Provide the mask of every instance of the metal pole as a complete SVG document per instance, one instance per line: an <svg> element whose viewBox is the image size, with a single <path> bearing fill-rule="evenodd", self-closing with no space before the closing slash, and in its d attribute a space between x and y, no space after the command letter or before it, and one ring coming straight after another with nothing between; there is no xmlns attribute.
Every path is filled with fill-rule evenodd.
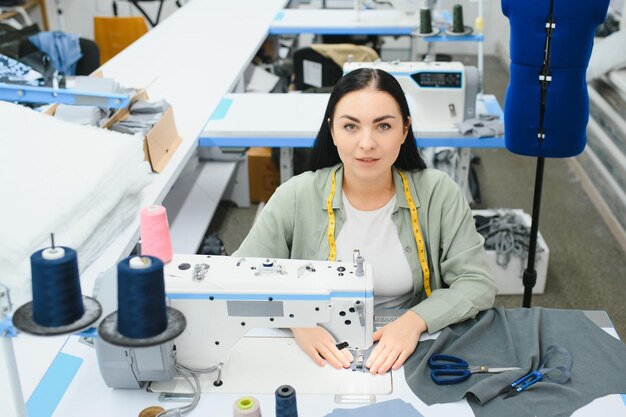
<svg viewBox="0 0 626 417"><path fill-rule="evenodd" d="M528 252L528 262L523 274L524 295L523 298L523 307L527 308L531 307L532 290L536 283L537 279L537 274L535 267L536 250L539 224L539 218L541 202L545 157L538 157L537 162L535 182L530 236Z"/></svg>
<svg viewBox="0 0 626 417"><path fill-rule="evenodd" d="M3 417L26 417L25 403L23 397L11 338L9 337L0 335L0 404L2 404L2 413Z"/></svg>
<svg viewBox="0 0 626 417"><path fill-rule="evenodd" d="M8 315L11 310L11 306L9 298L8 288L0 283L0 405L3 417L27 417L26 411L12 342L13 332L6 328Z"/></svg>

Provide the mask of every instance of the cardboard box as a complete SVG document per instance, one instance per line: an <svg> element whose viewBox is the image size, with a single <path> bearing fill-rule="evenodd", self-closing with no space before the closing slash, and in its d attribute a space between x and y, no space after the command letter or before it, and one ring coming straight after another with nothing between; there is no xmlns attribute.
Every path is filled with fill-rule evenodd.
<svg viewBox="0 0 626 417"><path fill-rule="evenodd" d="M149 162L153 171L159 173L163 171L174 153L182 141L177 131L172 106L170 106L159 120L146 135L144 139L144 148L145 160ZM112 125L119 121L126 119L130 113L129 108L131 104L139 100L148 100L148 96L146 90L139 90L132 98L129 103L129 106L118 110L112 115L110 119L103 124L102 128L110 129ZM44 112L49 115L54 117L58 104L53 104ZM99 72L91 76L102 76Z"/></svg>
<svg viewBox="0 0 626 417"><path fill-rule="evenodd" d="M250 195L250 202L267 202L277 188L280 184L280 174L278 168L272 159L272 153L271 148L259 147L252 147L247 151L248 167L248 172Z"/></svg>
<svg viewBox="0 0 626 417"><path fill-rule="evenodd" d="M523 272L527 265L527 258L523 259L512 254L507 265L503 266L498 264L496 251L490 250L486 250L487 260L492 276L496 283L499 295L524 294L523 277ZM540 232L537 239L537 250L535 264L535 269L537 273L537 281L533 289L533 294L543 294L545 289L549 257L549 249ZM531 222L531 216L520 209L506 210L512 211L522 223L530 228ZM497 214L497 210L473 210L473 215L477 216L491 217Z"/></svg>
<svg viewBox="0 0 626 417"><path fill-rule="evenodd" d="M172 106L170 106L159 120L146 135L144 139L144 148L145 160L150 162L153 171L159 173L163 171L174 153L182 141L177 131ZM127 118L130 113L129 107L120 109L105 123L103 127L108 129L114 124ZM141 90L130 101L131 104L139 100L149 100L145 90Z"/></svg>

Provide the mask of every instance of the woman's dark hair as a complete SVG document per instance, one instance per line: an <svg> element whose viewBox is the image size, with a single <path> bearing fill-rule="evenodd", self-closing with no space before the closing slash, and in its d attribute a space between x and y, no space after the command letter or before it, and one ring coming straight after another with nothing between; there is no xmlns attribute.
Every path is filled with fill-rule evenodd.
<svg viewBox="0 0 626 417"><path fill-rule="evenodd" d="M408 104L403 91L396 78L386 72L379 69L361 68L350 72L341 78L334 87L330 96L323 120L312 149L306 170L314 171L322 168L334 166L341 161L338 152L331 135L331 128L336 105L346 94L367 88L373 88L379 91L386 92L394 98L400 109L405 124L407 123L410 115ZM400 169L409 171L425 169L426 165L419 153L411 126L409 125L407 136L401 147L394 166Z"/></svg>

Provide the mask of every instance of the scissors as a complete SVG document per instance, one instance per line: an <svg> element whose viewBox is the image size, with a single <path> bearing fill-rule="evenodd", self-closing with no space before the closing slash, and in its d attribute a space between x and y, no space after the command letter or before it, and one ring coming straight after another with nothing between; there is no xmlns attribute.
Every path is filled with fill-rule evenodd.
<svg viewBox="0 0 626 417"><path fill-rule="evenodd" d="M470 365L467 361L462 358L456 356L441 354L432 354L428 361L429 366L432 370L431 375L433 382L439 385L446 385L459 383L468 379L473 373L499 373L521 369L518 367L507 367L493 368L485 365L479 366Z"/></svg>
<svg viewBox="0 0 626 417"><path fill-rule="evenodd" d="M505 393L504 399L509 398L518 394L525 390L534 384L542 380L544 376L550 381L559 384L564 384L571 378L570 371L572 364L571 354L565 349L559 346L551 345L547 349L541 362L538 369L527 374L501 390L499 394ZM559 366L548 368L545 364L556 355L561 355L563 366ZM552 371L559 371L556 374ZM553 375L548 375L551 371Z"/></svg>

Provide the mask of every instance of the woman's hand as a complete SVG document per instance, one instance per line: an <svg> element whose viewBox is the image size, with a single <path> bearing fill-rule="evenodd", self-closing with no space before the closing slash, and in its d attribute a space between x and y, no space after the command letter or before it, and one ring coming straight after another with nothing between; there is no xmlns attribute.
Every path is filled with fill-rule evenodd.
<svg viewBox="0 0 626 417"><path fill-rule="evenodd" d="M336 346L336 342L329 332L319 326L314 328L291 328L296 341L302 350L306 353L320 366L325 366L325 360L336 368L348 368L353 360L353 356L348 349L339 350Z"/></svg>
<svg viewBox="0 0 626 417"><path fill-rule="evenodd" d="M385 374L391 367L394 371L401 367L406 360L414 351L418 343L421 333L427 330L427 326L424 320L414 312L409 310L397 319L377 330L373 335L373 340L378 341L378 345L373 349L366 363L366 367L370 369L370 374Z"/></svg>

